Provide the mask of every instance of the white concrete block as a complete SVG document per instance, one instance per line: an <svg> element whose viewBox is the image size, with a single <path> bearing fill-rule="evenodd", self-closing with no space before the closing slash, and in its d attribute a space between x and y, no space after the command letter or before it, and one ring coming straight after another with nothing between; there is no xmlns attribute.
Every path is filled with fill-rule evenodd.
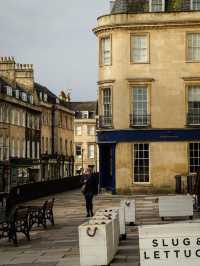
<svg viewBox="0 0 200 266"><path fill-rule="evenodd" d="M161 218L170 217L180 217L187 216L192 217L193 215L193 200L192 196L188 195L177 195L175 196L163 196L159 197L159 215Z"/></svg>
<svg viewBox="0 0 200 266"><path fill-rule="evenodd" d="M92 220L104 220L102 221L110 219L112 221L113 237L113 250L114 256L118 250L119 242L120 231L119 230L119 218L117 213L115 214L113 214L109 215L109 218L106 214L102 213L96 213L94 217L93 216Z"/></svg>
<svg viewBox="0 0 200 266"><path fill-rule="evenodd" d="M112 261L113 257L113 240L112 227L112 223L110 220L104 221L91 221L80 226L79 227L79 240L80 258L80 262L81 266L90 266L107 265Z"/></svg>
<svg viewBox="0 0 200 266"><path fill-rule="evenodd" d="M196 266L200 265L200 230L199 223L175 223L171 224L160 225L144 226L139 226L139 236L140 258L140 266L159 266L163 265L168 266Z"/></svg>
<svg viewBox="0 0 200 266"><path fill-rule="evenodd" d="M127 199L125 200L121 200L120 205L122 207L124 207L125 211L125 222L128 224L137 222L136 221L135 206L135 200L131 199Z"/></svg>
<svg viewBox="0 0 200 266"><path fill-rule="evenodd" d="M109 214L117 212L119 216L120 232L120 236L121 234L122 238L125 238L126 234L125 219L125 211L124 207L111 207L104 209L100 209L99 211L104 213Z"/></svg>

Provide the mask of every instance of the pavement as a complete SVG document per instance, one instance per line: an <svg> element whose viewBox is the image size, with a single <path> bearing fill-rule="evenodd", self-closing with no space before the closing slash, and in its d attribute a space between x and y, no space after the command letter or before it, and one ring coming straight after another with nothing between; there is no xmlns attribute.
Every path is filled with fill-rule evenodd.
<svg viewBox="0 0 200 266"><path fill-rule="evenodd" d="M75 190L55 195L55 202L54 211L55 225L53 228L50 224L47 229L39 228L34 228L31 232L31 240L30 242L26 240L23 234L18 234L19 240L19 245L16 247L5 239L0 240L0 266L80 266L79 259L78 234L78 226L86 221L84 199L80 192ZM139 251L138 226L127 226L127 240L121 241L118 253L112 262L111 266L139 266ZM136 199L136 224L159 224L163 223L158 216L158 209L157 196L151 196L139 195L141 196L130 197ZM113 196L109 194L101 194L95 198L94 205L96 210L103 207L114 206L118 206L121 199L128 197L126 196ZM29 205L42 205L46 198L39 198L41 199L26 203ZM197 213L195 218L198 218Z"/></svg>

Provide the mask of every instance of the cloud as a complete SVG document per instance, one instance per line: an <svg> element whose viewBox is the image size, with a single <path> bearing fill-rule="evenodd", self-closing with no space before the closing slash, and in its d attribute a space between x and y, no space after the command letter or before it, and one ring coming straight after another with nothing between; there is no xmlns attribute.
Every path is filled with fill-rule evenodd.
<svg viewBox="0 0 200 266"><path fill-rule="evenodd" d="M0 56L15 56L16 60L23 63L33 63L35 71L35 80L47 86L57 94L61 88L68 88L72 89L72 96L74 100L89 100L96 99L96 90L97 92L96 81L98 80L97 73L98 69L97 64L98 53L97 48L97 41L91 30L96 24L96 18L108 11L108 0L78 0L74 1L64 0L7 0L5 1L1 0L0 19Z"/></svg>

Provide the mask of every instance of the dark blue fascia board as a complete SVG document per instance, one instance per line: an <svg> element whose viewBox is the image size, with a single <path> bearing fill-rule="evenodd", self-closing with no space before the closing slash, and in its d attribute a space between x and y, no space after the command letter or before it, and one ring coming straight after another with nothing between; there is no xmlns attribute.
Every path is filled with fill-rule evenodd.
<svg viewBox="0 0 200 266"><path fill-rule="evenodd" d="M103 131L99 131L97 134L97 142L100 143L108 143L129 142L143 141L160 142L164 141L166 142L187 141L200 141L200 129L151 129L147 130L119 130Z"/></svg>

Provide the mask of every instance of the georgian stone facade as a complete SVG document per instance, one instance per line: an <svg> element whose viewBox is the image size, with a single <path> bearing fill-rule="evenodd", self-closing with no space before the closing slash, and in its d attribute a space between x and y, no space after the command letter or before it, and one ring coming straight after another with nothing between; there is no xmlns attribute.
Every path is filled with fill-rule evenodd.
<svg viewBox="0 0 200 266"><path fill-rule="evenodd" d="M68 108L67 103L61 100L52 93L45 87L34 82L34 74L32 65L27 65L16 64L14 58L6 57L0 59L0 191L9 191L11 187L31 182L42 181L53 179L61 178L72 175L74 162L73 155L73 130L74 112Z"/></svg>
<svg viewBox="0 0 200 266"><path fill-rule="evenodd" d="M120 189L130 189L134 191L175 191L175 175L182 174L194 174L200 165L200 111L200 75L199 71L200 53L200 8L195 2L185 1L185 5L178 8L168 8L170 1L122 1L116 0L110 14L99 17L94 32L98 38L100 47L99 56L99 125L98 140L100 151L100 176L103 186L109 188L114 191ZM140 2L140 9L136 7L138 2ZM159 6L151 6L151 4L159 4Z"/></svg>

